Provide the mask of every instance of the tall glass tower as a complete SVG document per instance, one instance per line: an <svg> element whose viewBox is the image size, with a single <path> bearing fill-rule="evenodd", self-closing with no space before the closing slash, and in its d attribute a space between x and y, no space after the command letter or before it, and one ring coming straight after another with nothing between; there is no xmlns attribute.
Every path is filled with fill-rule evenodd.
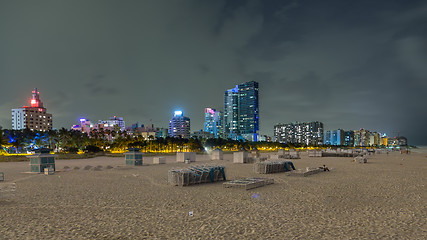
<svg viewBox="0 0 427 240"><path fill-rule="evenodd" d="M250 81L238 85L234 88L226 91L224 97L224 125L225 123L224 131L226 136L233 139L237 139L242 138L251 141L258 141L259 131L259 117L258 82Z"/></svg>
<svg viewBox="0 0 427 240"><path fill-rule="evenodd" d="M224 100L224 134L226 138L237 139L238 129L238 87L236 86L235 88L231 89L225 91Z"/></svg>

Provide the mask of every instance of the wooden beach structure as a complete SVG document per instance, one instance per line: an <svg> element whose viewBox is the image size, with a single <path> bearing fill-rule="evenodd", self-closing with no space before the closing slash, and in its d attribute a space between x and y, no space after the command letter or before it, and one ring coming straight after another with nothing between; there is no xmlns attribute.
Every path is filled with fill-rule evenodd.
<svg viewBox="0 0 427 240"><path fill-rule="evenodd" d="M233 153L233 163L248 163L252 161L252 159L248 156L248 152L246 150L242 149L242 150Z"/></svg>
<svg viewBox="0 0 427 240"><path fill-rule="evenodd" d="M49 167L50 168L44 168L44 174L47 175L53 175L55 173L54 169Z"/></svg>
<svg viewBox="0 0 427 240"><path fill-rule="evenodd" d="M139 151L141 150L138 148L129 148L127 150L129 151L124 153L125 157L125 161L126 165L133 166L142 166L143 164L143 153Z"/></svg>
<svg viewBox="0 0 427 240"><path fill-rule="evenodd" d="M223 187L228 188L234 188L243 189L247 190L260 187L274 183L274 179L268 178L263 178L251 177L253 178L248 178L235 180L224 183L223 182Z"/></svg>
<svg viewBox="0 0 427 240"><path fill-rule="evenodd" d="M55 156L54 154L50 154L51 149L43 148L35 151L35 154L27 156L30 160L30 172L37 173L43 173L45 168L49 168L53 169L53 172L55 172Z"/></svg>
<svg viewBox="0 0 427 240"><path fill-rule="evenodd" d="M217 148L211 152L211 160L223 160L223 151L220 149Z"/></svg>
<svg viewBox="0 0 427 240"><path fill-rule="evenodd" d="M194 152L177 152L176 157L176 161L179 162L184 163L188 163L195 162L196 158L196 153Z"/></svg>
<svg viewBox="0 0 427 240"><path fill-rule="evenodd" d="M166 157L154 157L153 160L153 164L165 164L166 162Z"/></svg>

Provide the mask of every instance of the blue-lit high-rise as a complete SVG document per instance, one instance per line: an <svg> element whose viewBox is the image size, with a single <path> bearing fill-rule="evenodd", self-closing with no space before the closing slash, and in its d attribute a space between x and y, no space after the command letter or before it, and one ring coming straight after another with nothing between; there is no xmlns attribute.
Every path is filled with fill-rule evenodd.
<svg viewBox="0 0 427 240"><path fill-rule="evenodd" d="M224 100L224 132L226 137L234 139L242 138L251 141L257 141L259 133L259 117L258 82L250 81L237 85L235 88L225 91Z"/></svg>
<svg viewBox="0 0 427 240"><path fill-rule="evenodd" d="M223 115L221 111L218 111L212 108L205 108L205 115L204 128L204 132L207 132L212 134L216 137L214 138L222 137L223 129Z"/></svg>
<svg viewBox="0 0 427 240"><path fill-rule="evenodd" d="M324 136L324 145L337 145L337 146L346 144L345 143L345 139L344 130L340 129L336 129L338 130L326 131L326 132Z"/></svg>
<svg viewBox="0 0 427 240"><path fill-rule="evenodd" d="M224 137L233 139L237 139L238 131L238 87L236 86L235 88L225 91L224 100Z"/></svg>

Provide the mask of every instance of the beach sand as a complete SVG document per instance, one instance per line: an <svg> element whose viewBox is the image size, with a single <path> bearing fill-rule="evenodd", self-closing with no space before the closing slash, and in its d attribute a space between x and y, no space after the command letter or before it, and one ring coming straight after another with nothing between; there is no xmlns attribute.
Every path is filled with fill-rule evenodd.
<svg viewBox="0 0 427 240"><path fill-rule="evenodd" d="M351 158L310 158L303 152L300 159L291 160L297 168L318 167L324 164L333 170L305 177L293 177L283 173L263 175L254 173L252 164L232 164L232 154L225 154L223 161L210 161L207 155L197 155L197 162L190 164L216 164L225 166L228 180L249 177L274 177L274 184L250 190L223 188L222 182L181 187L168 185L167 180L168 170L175 168L187 168L188 164L174 162L175 156L167 156L167 164L152 165L152 157L144 158L144 167L126 167L124 158L111 158L101 157L90 159L56 161L57 172L53 175L29 174L29 162L14 162L0 163L0 172L5 172L5 181L0 183L0 239L427 239L426 216L427 154L413 153L406 155L395 153L368 156L368 164L353 163ZM194 216L188 215L191 210Z"/></svg>

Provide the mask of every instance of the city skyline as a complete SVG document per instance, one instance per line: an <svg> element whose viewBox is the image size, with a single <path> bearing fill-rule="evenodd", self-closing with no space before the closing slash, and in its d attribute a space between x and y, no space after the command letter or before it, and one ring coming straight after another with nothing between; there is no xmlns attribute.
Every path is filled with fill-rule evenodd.
<svg viewBox="0 0 427 240"><path fill-rule="evenodd" d="M119 3L114 1L44 1L30 2L0 1L0 31L2 38L0 45L0 77L2 84L0 98L0 127L11 129L11 110L29 104L28 92L35 88L39 89L45 106L53 116L53 128L68 128L83 118L97 120L117 116L123 117L129 124L138 122L167 128L170 115L176 110L183 110L192 122L192 131L203 129L204 110L207 106L223 112L223 95L225 90L242 82L255 81L260 82L260 134L273 136L273 126L278 123L319 121L325 124L324 129L368 129L394 136L401 135L406 136L411 145L427 145L426 127L422 125L427 119L425 108L427 86L425 65L427 36L423 28L427 14L427 3L420 1L362 1L347 3L340 1L179 1L148 1Z"/></svg>

